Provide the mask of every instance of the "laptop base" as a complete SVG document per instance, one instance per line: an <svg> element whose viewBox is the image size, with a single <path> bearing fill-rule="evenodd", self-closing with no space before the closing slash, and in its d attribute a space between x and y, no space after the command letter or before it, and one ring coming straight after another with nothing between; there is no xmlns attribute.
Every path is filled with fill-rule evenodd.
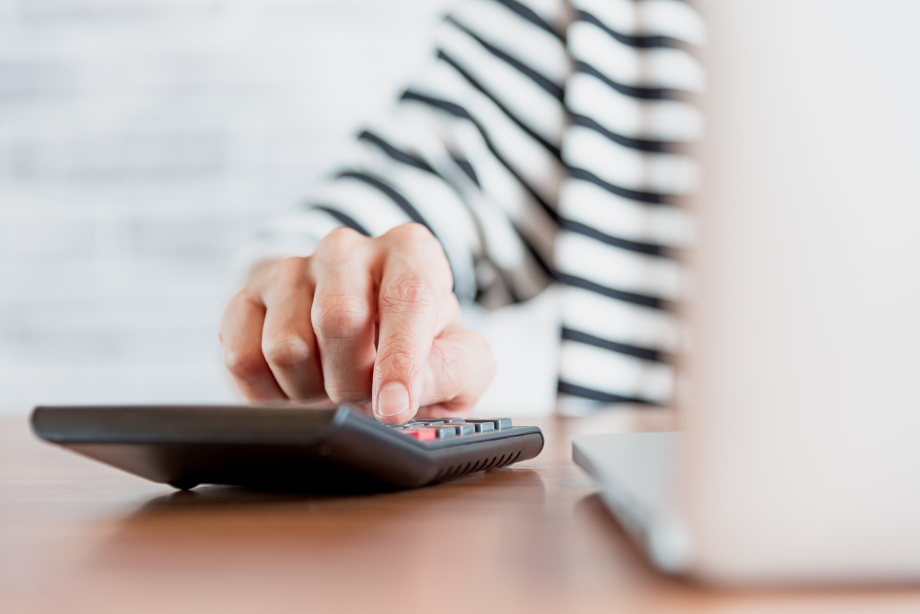
<svg viewBox="0 0 920 614"><path fill-rule="evenodd" d="M573 440L573 461L600 483L602 499L627 532L659 570L670 574L679 574L688 571L691 555L690 538L677 511L676 496L678 451L681 435L673 432L661 433L636 433L593 435L577 437Z"/></svg>

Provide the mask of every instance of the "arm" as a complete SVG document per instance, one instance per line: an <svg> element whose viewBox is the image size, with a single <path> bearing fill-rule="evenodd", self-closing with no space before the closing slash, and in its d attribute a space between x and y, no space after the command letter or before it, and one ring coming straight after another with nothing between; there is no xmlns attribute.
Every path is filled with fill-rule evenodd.
<svg viewBox="0 0 920 614"><path fill-rule="evenodd" d="M481 339L460 326L459 303L474 300L489 306L529 299L548 285L554 233L556 192L564 171L557 146L565 123L561 95L567 63L563 41L537 14L514 2L467 2L448 18L439 37L438 60L404 95L388 120L361 133L351 160L312 201L272 223L249 248L249 261L279 262L255 268L249 285L230 302L221 330L227 363L245 397L251 400L328 397L336 402L366 403L381 420L406 421L422 406L427 414L468 411L491 379L492 361ZM533 56L540 73L514 58Z"/></svg>

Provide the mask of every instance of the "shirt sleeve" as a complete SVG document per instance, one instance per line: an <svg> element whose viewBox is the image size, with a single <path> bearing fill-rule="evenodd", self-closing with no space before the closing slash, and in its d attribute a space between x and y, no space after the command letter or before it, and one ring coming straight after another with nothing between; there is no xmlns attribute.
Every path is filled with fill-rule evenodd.
<svg viewBox="0 0 920 614"><path fill-rule="evenodd" d="M555 251L555 272L561 287L561 333L559 363L560 412L580 414L610 403L665 405L671 401L681 333L676 311L688 288L681 253L690 245L692 222L686 200L696 191L702 170L693 154L704 130L700 99L706 87L701 55L706 41L706 25L696 3L673 0L572 0L573 15L566 36L574 70L567 82L565 100L571 124L563 142L563 159L570 173L561 190L558 209L560 224Z"/></svg>
<svg viewBox="0 0 920 614"><path fill-rule="evenodd" d="M398 225L413 221L425 225L441 242L453 272L455 292L462 301L475 301L488 307L527 300L542 291L552 280L554 239L559 226L557 203L561 184L566 175L560 151L567 122L562 93L571 65L564 40L569 14L564 0L463 0L438 26L434 58L404 92L388 117L360 131L346 164L318 186L313 197L269 222L249 244L241 257L248 266L267 259L310 254L320 239L334 229L343 225L369 236L378 236Z"/></svg>

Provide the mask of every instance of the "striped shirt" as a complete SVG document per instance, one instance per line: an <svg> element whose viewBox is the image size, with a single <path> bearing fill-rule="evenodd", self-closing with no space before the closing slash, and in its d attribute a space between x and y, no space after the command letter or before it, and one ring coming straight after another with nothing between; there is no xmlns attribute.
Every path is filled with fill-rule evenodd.
<svg viewBox="0 0 920 614"><path fill-rule="evenodd" d="M702 133L702 117L695 100L705 85L698 52L705 40L704 22L692 4L684 0L461 0L439 27L434 60L404 92L391 115L361 131L349 161L309 200L274 220L253 240L245 256L250 261L311 253L317 242L335 227L346 226L373 237L407 221L423 224L439 239L450 263L458 298L491 307L529 300L552 283L561 284L563 299L559 392L567 406L590 407L592 403L668 403L678 331L672 309L680 291L681 273L674 256L688 241L687 219L679 201L696 188L699 170L687 149Z"/></svg>

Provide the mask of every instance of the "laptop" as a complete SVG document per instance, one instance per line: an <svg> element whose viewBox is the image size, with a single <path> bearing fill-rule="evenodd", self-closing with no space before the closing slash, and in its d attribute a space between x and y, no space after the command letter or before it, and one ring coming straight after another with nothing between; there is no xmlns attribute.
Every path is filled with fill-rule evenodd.
<svg viewBox="0 0 920 614"><path fill-rule="evenodd" d="M895 1L715 0L705 3L710 27L707 143L703 149L705 185L693 205L699 228L689 262L693 283L684 315L688 334L682 353L676 407L682 432L602 435L575 439L574 460L600 482L604 501L659 570L721 585L920 582L920 35L920 3Z"/></svg>

